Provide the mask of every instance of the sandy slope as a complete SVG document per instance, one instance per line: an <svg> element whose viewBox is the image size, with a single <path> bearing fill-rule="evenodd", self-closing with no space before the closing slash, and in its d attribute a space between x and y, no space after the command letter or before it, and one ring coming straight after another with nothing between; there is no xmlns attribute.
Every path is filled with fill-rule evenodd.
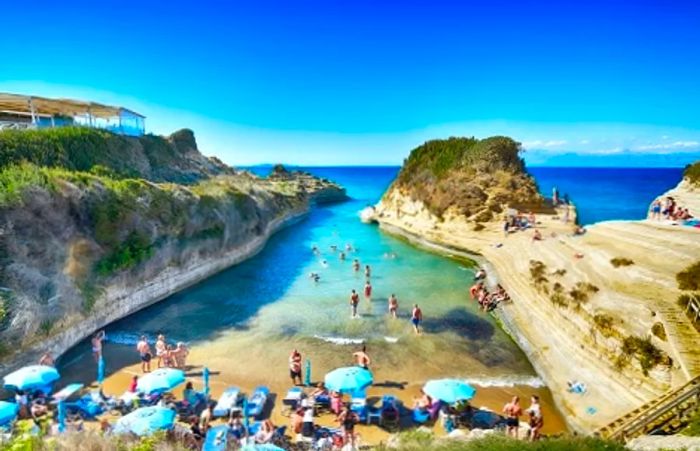
<svg viewBox="0 0 700 451"><path fill-rule="evenodd" d="M483 231L475 232L472 225L456 217L439 222L419 204L393 191L377 206L375 218L387 230L424 239L438 244L482 254L492 269L491 276L507 289L514 301L500 311L504 323L529 356L536 369L549 385L560 408L573 429L590 432L670 388L700 374L700 337L676 303L675 274L700 256L700 230L656 221L606 222L590 227L584 236L572 237L572 224L565 224L556 216L541 216L537 218L544 240L532 242L532 231L519 232L505 236L499 223L488 223ZM667 342L653 337L654 343L672 357L674 366L659 366L647 377L633 364L623 371L615 370L613 362L619 352L620 340L605 338L593 325L592 316L601 313L610 314L615 320L615 332L620 337L631 335L648 336L654 323L662 322L668 335ZM529 271L529 260L539 260L547 266L550 283L559 282L569 290L576 282L590 282L601 290L579 309L554 306L547 295L534 288ZM688 205L692 211L700 211L700 196L682 184L672 192L683 205ZM584 395L568 394L567 383L570 379L586 383L589 391ZM609 261L614 257L627 257L635 262L631 266L614 268ZM551 275L554 270L566 270L563 276Z"/></svg>

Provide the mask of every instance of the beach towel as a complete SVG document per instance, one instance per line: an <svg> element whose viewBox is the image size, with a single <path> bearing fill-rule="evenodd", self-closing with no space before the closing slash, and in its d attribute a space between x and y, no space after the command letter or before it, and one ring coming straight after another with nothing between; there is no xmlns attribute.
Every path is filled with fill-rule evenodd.
<svg viewBox="0 0 700 451"><path fill-rule="evenodd" d="M227 416L232 408L236 407L240 393L240 389L236 387L228 387L222 394L212 412L213 416L218 417Z"/></svg>
<svg viewBox="0 0 700 451"><path fill-rule="evenodd" d="M248 415L256 417L261 415L262 413L269 394L269 388L262 386L256 388L252 395L250 397L248 401Z"/></svg>

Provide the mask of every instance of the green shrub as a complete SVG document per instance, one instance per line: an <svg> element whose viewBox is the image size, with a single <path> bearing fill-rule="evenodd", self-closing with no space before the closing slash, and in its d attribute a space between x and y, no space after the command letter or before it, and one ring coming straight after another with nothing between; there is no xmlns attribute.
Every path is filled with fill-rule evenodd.
<svg viewBox="0 0 700 451"><path fill-rule="evenodd" d="M700 290L700 261L697 261L686 268L677 274L676 278L679 289L683 290L687 290L696 291Z"/></svg>
<svg viewBox="0 0 700 451"><path fill-rule="evenodd" d="M695 186L700 186L700 160L694 163L687 166L684 171L684 176L689 182Z"/></svg>
<svg viewBox="0 0 700 451"><path fill-rule="evenodd" d="M53 184L49 179L45 172L36 166L28 163L19 163L0 168L0 207L8 206L22 202L22 197L26 189L32 187L53 188Z"/></svg>
<svg viewBox="0 0 700 451"><path fill-rule="evenodd" d="M108 276L116 272L133 267L151 257L153 253L154 246L149 237L142 233L135 231L130 233L124 241L115 250L98 261L95 266L97 274L104 276Z"/></svg>
<svg viewBox="0 0 700 451"><path fill-rule="evenodd" d="M610 263L616 268L625 266L629 266L634 264L634 261L630 259L622 257L615 257L610 260Z"/></svg>
<svg viewBox="0 0 700 451"><path fill-rule="evenodd" d="M560 277L564 276L567 272L566 269L559 269L552 272L553 277L554 276Z"/></svg>
<svg viewBox="0 0 700 451"><path fill-rule="evenodd" d="M48 337L51 333L56 322L52 319L44 319L40 324L38 330L39 334L43 335L44 337Z"/></svg>
<svg viewBox="0 0 700 451"><path fill-rule="evenodd" d="M607 337L611 337L615 335L615 330L614 328L615 320L613 316L609 314L604 313L600 313L593 316L593 321L597 329L603 336Z"/></svg>
<svg viewBox="0 0 700 451"><path fill-rule="evenodd" d="M665 328L661 322L657 322L653 324L651 329L651 333L658 338L663 341L667 341L667 335L665 329Z"/></svg>
<svg viewBox="0 0 700 451"><path fill-rule="evenodd" d="M571 299L577 306L588 302L591 295L597 293L600 289L596 286L587 282L577 282L574 288L569 291L569 295Z"/></svg>
<svg viewBox="0 0 700 451"><path fill-rule="evenodd" d="M648 371L664 361L665 354L653 344L650 337L641 338L634 336L629 336L624 339L622 347L622 355L628 358L635 357L639 362L644 374L648 376Z"/></svg>
<svg viewBox="0 0 700 451"><path fill-rule="evenodd" d="M530 260L529 265L529 269L532 280L545 276L546 272L546 266L543 262L535 260Z"/></svg>

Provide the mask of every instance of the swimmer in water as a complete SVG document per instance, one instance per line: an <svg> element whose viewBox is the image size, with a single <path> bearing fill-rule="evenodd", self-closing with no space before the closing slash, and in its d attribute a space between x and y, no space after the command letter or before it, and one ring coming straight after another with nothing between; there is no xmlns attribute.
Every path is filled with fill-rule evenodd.
<svg viewBox="0 0 700 451"><path fill-rule="evenodd" d="M340 260L344 261L346 258L346 256L344 252L340 252L339 256Z"/></svg>
<svg viewBox="0 0 700 451"><path fill-rule="evenodd" d="M337 250L337 245L331 245L330 248L332 252L336 252Z"/></svg>
<svg viewBox="0 0 700 451"><path fill-rule="evenodd" d="M351 252L352 252L353 248L351 244L349 243L347 243L345 247L346 251Z"/></svg>
<svg viewBox="0 0 700 451"><path fill-rule="evenodd" d="M388 305L390 315L394 318L397 318L398 302L397 298L393 292L389 298Z"/></svg>
<svg viewBox="0 0 700 451"><path fill-rule="evenodd" d="M328 265L328 264L327 260L323 259L325 260L322 260L321 264L323 267L327 267Z"/></svg>
<svg viewBox="0 0 700 451"><path fill-rule="evenodd" d="M313 254L317 255L319 254L319 250L316 245L313 245L311 249Z"/></svg>
<svg viewBox="0 0 700 451"><path fill-rule="evenodd" d="M364 294L365 298L369 301L370 299L371 301L372 287L369 280L368 280L365 285L364 288Z"/></svg>
<svg viewBox="0 0 700 451"><path fill-rule="evenodd" d="M369 278L370 278L371 274L371 270L370 265L366 265L365 267L365 271L364 272L366 277Z"/></svg>
<svg viewBox="0 0 700 451"><path fill-rule="evenodd" d="M360 263L358 259L354 259L353 262L353 268L355 271L359 271L360 267Z"/></svg>

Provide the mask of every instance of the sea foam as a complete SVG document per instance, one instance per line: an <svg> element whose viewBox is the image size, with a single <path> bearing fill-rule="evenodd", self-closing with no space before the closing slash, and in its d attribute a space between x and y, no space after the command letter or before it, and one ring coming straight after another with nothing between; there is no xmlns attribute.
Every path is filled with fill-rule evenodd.
<svg viewBox="0 0 700 451"><path fill-rule="evenodd" d="M543 380L536 376L523 376L511 375L513 376L482 377L468 378L464 379L468 384L484 387L503 387L526 386L537 388L545 387L545 384Z"/></svg>

